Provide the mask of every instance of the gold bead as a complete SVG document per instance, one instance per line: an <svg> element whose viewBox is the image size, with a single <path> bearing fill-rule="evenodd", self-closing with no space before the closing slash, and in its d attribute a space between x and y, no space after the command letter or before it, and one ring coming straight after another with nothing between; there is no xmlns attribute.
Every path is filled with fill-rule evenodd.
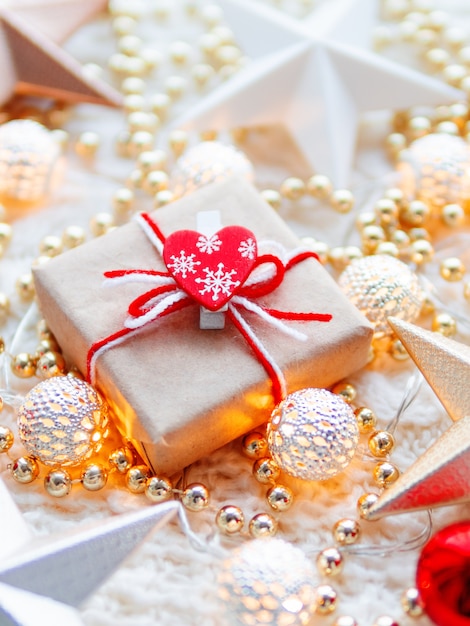
<svg viewBox="0 0 470 626"><path fill-rule="evenodd" d="M376 464L373 471L373 476L375 481L378 486L385 488L392 484L398 479L399 475L399 470L391 462L383 461Z"/></svg>
<svg viewBox="0 0 470 626"><path fill-rule="evenodd" d="M425 55L426 61L431 65L434 70L438 71L442 71L446 67L450 60L450 56L447 50L438 47L434 47L427 51Z"/></svg>
<svg viewBox="0 0 470 626"><path fill-rule="evenodd" d="M399 339L393 339L389 350L391 355L395 360L400 361L409 360L410 356L403 344Z"/></svg>
<svg viewBox="0 0 470 626"><path fill-rule="evenodd" d="M167 189L162 190L157 192L154 197L154 206L157 208L168 205L175 200L175 196L173 192Z"/></svg>
<svg viewBox="0 0 470 626"><path fill-rule="evenodd" d="M379 222L380 226L387 228L394 226L397 222L398 218L398 206L392 199L388 198L380 198L376 203L374 207L374 212Z"/></svg>
<svg viewBox="0 0 470 626"><path fill-rule="evenodd" d="M137 494L142 493L145 491L147 481L150 477L150 471L148 467L144 465L137 465L139 466L134 466L129 469L126 474L126 486L130 492Z"/></svg>
<svg viewBox="0 0 470 626"><path fill-rule="evenodd" d="M44 487L48 494L54 497L64 497L70 493L72 485L71 477L68 472L62 469L57 469L49 472L44 479Z"/></svg>
<svg viewBox="0 0 470 626"><path fill-rule="evenodd" d="M404 612L411 617L421 617L424 612L422 603L417 588L411 587L404 592L401 598L401 604Z"/></svg>
<svg viewBox="0 0 470 626"><path fill-rule="evenodd" d="M187 42L183 41L173 41L169 47L169 55L171 62L177 65L186 65L189 61L192 50L191 46Z"/></svg>
<svg viewBox="0 0 470 626"><path fill-rule="evenodd" d="M334 385L331 392L341 396L343 400L349 404L351 404L354 400L356 398L357 392L354 386L349 383L341 382Z"/></svg>
<svg viewBox="0 0 470 626"><path fill-rule="evenodd" d="M316 561L319 572L325 576L335 576L341 573L344 564L342 555L337 548L334 547L325 549L318 554Z"/></svg>
<svg viewBox="0 0 470 626"><path fill-rule="evenodd" d="M161 65L163 58L162 54L154 48L143 48L140 52L139 56L139 60L143 63L144 74L153 72L155 69Z"/></svg>
<svg viewBox="0 0 470 626"><path fill-rule="evenodd" d="M198 483L192 483L185 488L181 498L181 502L186 509L195 512L199 512L206 508L209 504L209 491L205 485Z"/></svg>
<svg viewBox="0 0 470 626"><path fill-rule="evenodd" d="M375 212L371 211L365 211L358 214L355 221L357 229L361 232L366 226L377 225L377 217Z"/></svg>
<svg viewBox="0 0 470 626"><path fill-rule="evenodd" d="M165 91L170 97L173 101L177 100L182 97L185 91L187 86L187 82L184 78L179 76L174 75L168 77L165 81Z"/></svg>
<svg viewBox="0 0 470 626"><path fill-rule="evenodd" d="M375 225L370 225L363 228L361 235L361 241L363 250L365 254L373 254L376 250L379 244L386 240L386 235L384 230L381 226Z"/></svg>
<svg viewBox="0 0 470 626"><path fill-rule="evenodd" d="M78 155L83 158L91 158L95 156L98 149L100 145L100 139L98 133L87 131L82 133L77 141L75 146L75 150Z"/></svg>
<svg viewBox="0 0 470 626"><path fill-rule="evenodd" d="M149 97L149 104L150 110L158 116L162 121L166 118L169 109L171 105L172 101L169 95L165 93L156 93Z"/></svg>
<svg viewBox="0 0 470 626"><path fill-rule="evenodd" d="M304 182L300 178L294 177L289 177L283 181L280 187L280 192L282 196L290 200L298 200L303 197L306 191L306 187Z"/></svg>
<svg viewBox="0 0 470 626"><path fill-rule="evenodd" d="M280 468L271 457L266 457L264 458L260 458L256 460L253 466L253 474L257 481L263 484L268 484L274 482L279 477L280 473Z"/></svg>
<svg viewBox="0 0 470 626"><path fill-rule="evenodd" d="M18 295L20 299L24 302L30 302L34 298L35 294L34 278L31 272L25 273L19 276L15 283L15 288Z"/></svg>
<svg viewBox="0 0 470 626"><path fill-rule="evenodd" d="M423 137L428 134L431 130L431 122L429 118L422 116L415 116L409 120L408 129L408 134L411 140L415 140L419 138Z"/></svg>
<svg viewBox="0 0 470 626"><path fill-rule="evenodd" d="M206 63L200 63L193 66L191 70L191 74L193 79L195 83L198 88L202 88L206 86L215 74L214 68L210 65Z"/></svg>
<svg viewBox="0 0 470 626"><path fill-rule="evenodd" d="M434 250L432 244L428 241L424 239L418 239L413 241L411 245L411 260L418 265L429 263L432 259L434 255Z"/></svg>
<svg viewBox="0 0 470 626"><path fill-rule="evenodd" d="M154 503L159 503L168 500L173 495L173 488L169 479L163 476L158 477L156 476L152 476L146 481L145 494L150 501Z"/></svg>
<svg viewBox="0 0 470 626"><path fill-rule="evenodd" d="M338 617L332 625L333 626L359 626L357 621L351 616L343 615L345 616L342 616Z"/></svg>
<svg viewBox="0 0 470 626"><path fill-rule="evenodd" d="M123 106L124 112L128 115L134 112L138 112L144 110L146 106L146 102L145 98L141 95L137 94L129 94L124 97L123 102ZM129 135L128 139L130 139L130 132Z"/></svg>
<svg viewBox="0 0 470 626"><path fill-rule="evenodd" d="M278 524L276 520L270 515L265 513L259 513L252 518L249 523L249 531L252 537L256 538L274 536L276 533L278 528Z"/></svg>
<svg viewBox="0 0 470 626"><path fill-rule="evenodd" d="M14 442L14 436L12 431L7 427L0 425L0 453L4 453L8 451L12 446ZM0 402L0 411L3 406L3 399Z"/></svg>
<svg viewBox="0 0 470 626"><path fill-rule="evenodd" d="M131 134L127 131L121 131L118 135L116 139L115 149L118 156L125 158L130 157L130 148Z"/></svg>
<svg viewBox="0 0 470 626"><path fill-rule="evenodd" d="M390 236L390 242L397 246L398 250L402 250L408 247L410 243L410 237L404 230L398 229L394 230Z"/></svg>
<svg viewBox="0 0 470 626"><path fill-rule="evenodd" d="M307 181L306 188L308 193L313 197L321 199L325 199L329 198L333 190L333 185L330 179L324 175L318 174L310 177Z"/></svg>
<svg viewBox="0 0 470 626"><path fill-rule="evenodd" d="M215 35L219 38L221 44L226 45L235 44L235 36L232 30L225 26L216 26L211 29L211 33Z"/></svg>
<svg viewBox="0 0 470 626"><path fill-rule="evenodd" d="M138 37L134 35L123 35L118 41L117 47L119 52L127 56L135 56L139 53L142 46L142 40Z"/></svg>
<svg viewBox="0 0 470 626"><path fill-rule="evenodd" d="M51 336L50 338L46 339L42 339L37 346L35 351L34 356L38 359L48 352L52 351L55 352L61 352L60 348L55 339Z"/></svg>
<svg viewBox="0 0 470 626"><path fill-rule="evenodd" d="M465 274L466 270L465 266L461 260L457 257L450 257L441 261L439 270L441 277L445 280L450 282L454 282L462 280Z"/></svg>
<svg viewBox="0 0 470 626"><path fill-rule="evenodd" d="M413 227L408 232L410 239L412 242L420 240L426 240L427 242L431 242L431 236L428 230L424 228L420 227Z"/></svg>
<svg viewBox="0 0 470 626"><path fill-rule="evenodd" d="M464 221L465 217L465 213L463 208L458 204L446 204L441 210L441 218L445 225L449 227L454 228L461 225Z"/></svg>
<svg viewBox="0 0 470 626"><path fill-rule="evenodd" d="M316 588L315 593L316 613L322 615L326 615L332 613L336 608L337 595L335 590L329 585L321 585Z"/></svg>
<svg viewBox="0 0 470 626"><path fill-rule="evenodd" d="M4 250L8 246L11 241L13 230L10 224L4 222L0 222L0 245Z"/></svg>
<svg viewBox="0 0 470 626"><path fill-rule="evenodd" d="M282 203L282 198L279 192L275 190L271 189L265 189L260 192L262 199L266 202L275 210L280 210Z"/></svg>
<svg viewBox="0 0 470 626"><path fill-rule="evenodd" d="M458 125L455 122L448 120L441 122L437 125L436 124L435 132L441 134L445 134L453 136L459 136L460 133Z"/></svg>
<svg viewBox="0 0 470 626"><path fill-rule="evenodd" d="M14 357L11 362L11 370L17 377L22 378L29 378L35 375L36 369L36 361L34 357L28 353L20 353Z"/></svg>
<svg viewBox="0 0 470 626"><path fill-rule="evenodd" d="M105 487L108 477L107 472L104 467L98 464L93 463L86 466L84 470L81 475L81 482L84 488L89 491L97 491Z"/></svg>
<svg viewBox="0 0 470 626"><path fill-rule="evenodd" d="M464 285L464 291L463 289L464 295L464 296L467 301L470 300L470 281L467 281Z"/></svg>
<svg viewBox="0 0 470 626"><path fill-rule="evenodd" d="M389 155L392 159L397 159L402 151L406 148L407 142L405 134L398 133L391 133L386 139L386 148Z"/></svg>
<svg viewBox="0 0 470 626"><path fill-rule="evenodd" d="M145 90L145 82L142 78L131 76L124 79L121 84L121 90L124 94L131 95L141 95Z"/></svg>
<svg viewBox="0 0 470 626"><path fill-rule="evenodd" d="M293 494L291 490L287 487L282 485L274 485L267 491L266 498L268 503L272 509L279 512L283 512L289 509L293 502Z"/></svg>
<svg viewBox="0 0 470 626"><path fill-rule="evenodd" d="M108 459L110 465L120 473L126 473L132 465L134 461L134 457L133 453L131 449L127 447L121 447L111 452Z"/></svg>
<svg viewBox="0 0 470 626"><path fill-rule="evenodd" d="M64 247L69 248L74 248L84 243L86 239L86 232L82 227L74 225L66 227L62 234L62 243Z"/></svg>
<svg viewBox="0 0 470 626"><path fill-rule="evenodd" d="M146 130L139 130L132 133L131 134L128 147L130 155L135 158L139 156L142 152L151 151L154 146L154 137L153 133Z"/></svg>
<svg viewBox="0 0 470 626"><path fill-rule="evenodd" d="M355 410L355 414L359 431L360 433L364 434L369 433L375 429L377 419L374 413L370 408L364 407L360 407Z"/></svg>
<svg viewBox="0 0 470 626"><path fill-rule="evenodd" d="M15 460L12 465L11 470L12 477L19 483L26 484L35 480L39 474L39 466L36 460L32 457L21 457Z"/></svg>
<svg viewBox="0 0 470 626"><path fill-rule="evenodd" d="M357 510L360 517L367 520L369 517L369 512L371 508L377 501L379 497L376 493L366 493L358 498L357 503Z"/></svg>
<svg viewBox="0 0 470 626"><path fill-rule="evenodd" d="M127 217L133 206L135 197L134 192L130 189L126 187L122 187L115 191L112 198L112 204L115 217L122 218Z"/></svg>
<svg viewBox="0 0 470 626"><path fill-rule="evenodd" d="M303 245L316 254L321 264L324 265L328 262L328 257L330 249L328 245L324 242L315 240L314 238L308 237L303 237L301 240Z"/></svg>
<svg viewBox="0 0 470 626"><path fill-rule="evenodd" d="M360 248L356 246L348 246L344 247L344 260L347 266L352 260L359 259L363 257L363 254Z"/></svg>
<svg viewBox="0 0 470 626"><path fill-rule="evenodd" d="M40 319L36 326L36 331L38 336L40 340L56 340L53 334L46 323L45 319Z"/></svg>
<svg viewBox="0 0 470 626"><path fill-rule="evenodd" d="M457 323L454 317L449 314L444 312L437 314L433 317L432 324L432 330L446 337L453 337L457 332Z"/></svg>
<svg viewBox="0 0 470 626"><path fill-rule="evenodd" d="M371 435L368 441L368 445L369 449L373 456L380 458L384 458L394 449L395 441L391 433L384 431L377 431Z"/></svg>
<svg viewBox="0 0 470 626"><path fill-rule="evenodd" d="M41 356L39 358L36 365L36 372L38 376L44 379L65 374L66 368L66 363L64 357L59 352L53 351L47 351Z"/></svg>
<svg viewBox="0 0 470 626"><path fill-rule="evenodd" d="M342 271L346 268L348 264L345 255L345 248L342 246L338 246L329 249L328 256L328 260L334 269L338 271Z"/></svg>
<svg viewBox="0 0 470 626"><path fill-rule="evenodd" d="M169 177L167 173L161 170L155 170L149 172L143 181L142 188L148 193L155 195L157 192L168 189L169 181Z"/></svg>
<svg viewBox="0 0 470 626"><path fill-rule="evenodd" d="M6 348L5 342L2 336L0 336L0 355L3 354ZM2 409L3 407L3 399L2 401Z"/></svg>
<svg viewBox="0 0 470 626"><path fill-rule="evenodd" d="M467 75L467 70L464 65L458 64L448 64L444 69L442 73L444 80L451 85L458 88L461 82Z"/></svg>
<svg viewBox="0 0 470 626"><path fill-rule="evenodd" d="M360 534L360 528L359 524L356 520L345 518L336 522L333 528L333 539L340 545L350 545L355 543L359 540Z"/></svg>
<svg viewBox="0 0 470 626"><path fill-rule="evenodd" d="M400 216L401 221L412 227L423 226L427 221L431 212L429 206L425 203L419 200L411 201L408 206L401 211Z"/></svg>
<svg viewBox="0 0 470 626"><path fill-rule="evenodd" d="M137 160L140 169L144 174L157 170L165 170L167 163L168 158L166 153L162 150L153 150L140 153Z"/></svg>
<svg viewBox="0 0 470 626"><path fill-rule="evenodd" d="M223 18L223 14L222 10L218 5L214 4L207 4L202 8L200 13L202 21L209 27L213 27L217 25L221 22Z"/></svg>
<svg viewBox="0 0 470 626"><path fill-rule="evenodd" d="M244 522L244 517L243 513L239 507L231 505L226 505L217 511L216 519L216 523L219 530L227 534L233 534L239 532L243 528Z"/></svg>
<svg viewBox="0 0 470 626"><path fill-rule="evenodd" d="M156 114L142 111L134 111L128 115L127 120L129 131L132 134L143 131L153 135L159 127L160 121Z"/></svg>
<svg viewBox="0 0 470 626"><path fill-rule="evenodd" d="M425 296L421 309L421 315L429 315L435 312L435 305L431 298L429 296Z"/></svg>
<svg viewBox="0 0 470 626"><path fill-rule="evenodd" d="M128 35L133 33L137 27L137 21L129 15L121 15L114 18L112 24L113 31L117 36L121 37L125 35Z"/></svg>
<svg viewBox="0 0 470 626"><path fill-rule="evenodd" d="M398 622L396 620L389 616L381 616L375 620L373 626L399 626Z"/></svg>
<svg viewBox="0 0 470 626"><path fill-rule="evenodd" d="M375 253L379 255L388 255L393 257L398 258L400 252L396 244L389 241L385 241L378 244Z"/></svg>
<svg viewBox="0 0 470 626"><path fill-rule="evenodd" d="M133 169L127 178L126 183L129 187L138 189L142 187L142 185L144 178L144 172L140 169Z"/></svg>
<svg viewBox="0 0 470 626"><path fill-rule="evenodd" d="M168 141L169 146L173 153L176 157L180 156L186 149L188 144L188 136L186 132L182 130L175 130L170 133Z"/></svg>
<svg viewBox="0 0 470 626"><path fill-rule="evenodd" d="M114 217L111 213L103 212L99 212L92 217L89 224L91 233L95 237L99 237L104 235L112 229L115 225Z"/></svg>
<svg viewBox="0 0 470 626"><path fill-rule="evenodd" d="M346 189L339 189L332 192L330 196L330 203L333 209L340 213L347 213L351 211L354 206L354 197L351 191Z"/></svg>
<svg viewBox="0 0 470 626"><path fill-rule="evenodd" d="M248 434L242 439L243 453L250 458L256 459L261 457L265 457L268 453L268 448L267 441L263 433L255 431Z"/></svg>
<svg viewBox="0 0 470 626"><path fill-rule="evenodd" d="M10 312L10 301L8 297L5 293L1 292L0 293L0 324L3 324L6 320Z"/></svg>

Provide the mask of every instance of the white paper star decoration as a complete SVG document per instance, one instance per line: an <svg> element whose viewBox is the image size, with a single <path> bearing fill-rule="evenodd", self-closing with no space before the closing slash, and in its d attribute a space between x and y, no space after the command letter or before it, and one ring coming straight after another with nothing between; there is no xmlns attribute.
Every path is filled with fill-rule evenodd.
<svg viewBox="0 0 470 626"><path fill-rule="evenodd" d="M252 60L246 67L175 121L174 127L201 130L285 124L312 168L313 172L329 174L336 186L346 186L355 148L358 119L361 112L384 109L401 109L420 104L440 104L459 99L460 92L435 79L384 58L367 49L366 43L370 37L378 4L375 0L341 0L325 2L302 22L253 0L220 0L225 16L241 47Z"/></svg>

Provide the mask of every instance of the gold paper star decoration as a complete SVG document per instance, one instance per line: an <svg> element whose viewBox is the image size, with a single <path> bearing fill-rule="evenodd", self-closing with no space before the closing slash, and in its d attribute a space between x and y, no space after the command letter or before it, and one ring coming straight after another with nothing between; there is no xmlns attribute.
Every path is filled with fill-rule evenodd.
<svg viewBox="0 0 470 626"><path fill-rule="evenodd" d="M384 491L369 512L369 518L374 519L382 516L470 501L470 347L395 318L389 318L389 323L417 365L450 416L455 422L391 487Z"/></svg>
<svg viewBox="0 0 470 626"><path fill-rule="evenodd" d="M81 65L47 36L8 9L0 8L0 64L2 68L2 79L0 83L0 105L4 104L14 95L20 95L44 97L70 103L87 102L110 106L121 106L122 99L119 93L101 81L84 75Z"/></svg>

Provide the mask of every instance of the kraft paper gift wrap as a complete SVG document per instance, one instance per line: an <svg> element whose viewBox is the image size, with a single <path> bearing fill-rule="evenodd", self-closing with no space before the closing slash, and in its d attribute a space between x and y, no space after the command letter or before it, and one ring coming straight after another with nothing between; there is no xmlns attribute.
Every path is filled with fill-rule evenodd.
<svg viewBox="0 0 470 626"><path fill-rule="evenodd" d="M156 473L171 475L267 420L273 407L272 386L266 372L240 333L228 319L224 330L200 330L199 325L199 305L193 305L155 321L99 356L96 362L96 385L111 404L123 435L133 440L140 454ZM151 287L141 283L103 286L104 271L130 269L166 270L160 255L136 222L132 221L104 236L55 258L35 270L35 284L42 313L69 361L85 373L88 350L93 344L123 328L129 303ZM326 270L315 259L306 259L287 272L281 285L269 295L258 299L260 304L285 311L327 313L332 315L331 321L286 321L309 337L305 342L287 336L251 313L244 314L259 339L283 371L289 392L308 386L327 387L363 366L367 361L372 329L367 321L344 296ZM201 189L151 214L165 236L180 229L196 230L196 216L199 211L220 211L222 226L241 225L253 231L258 241L275 240L289 250L299 247L299 240L249 183L236 178Z"/></svg>

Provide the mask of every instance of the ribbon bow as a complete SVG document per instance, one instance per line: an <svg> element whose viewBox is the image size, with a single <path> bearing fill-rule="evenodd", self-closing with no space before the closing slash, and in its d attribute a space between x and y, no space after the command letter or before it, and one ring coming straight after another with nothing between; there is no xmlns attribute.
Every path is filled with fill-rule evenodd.
<svg viewBox="0 0 470 626"><path fill-rule="evenodd" d="M155 321L191 305L203 304L216 311L227 305L226 315L242 335L271 379L275 404L279 402L286 396L286 383L282 372L244 317L243 312L252 312L277 330L298 340L306 341L307 335L286 325L282 320L328 322L333 317L329 314L282 311L266 307L251 300L272 293L282 282L286 273L293 267L310 257L318 260L316 253L303 249L296 249L287 254L280 244L269 242L270 246L276 248L285 255L285 261L273 253L257 255L257 244L254 235L249 231L240 227L229 227L209 238L205 238L194 231L177 231L167 239L173 239L170 251L165 250L166 238L148 214L142 213L135 218L152 244L165 261L168 271L147 270L139 269L105 271L105 285L117 285L132 282L139 282L151 286L148 290L133 300L128 307L128 316L120 330L93 344L88 353L87 362L87 379L93 381L96 360L100 354L112 347L121 343L131 334ZM224 271L224 264L216 257L215 269L202 267L197 255L176 245L185 240L184 235L197 236L195 246L207 255L218 252L227 239L224 231L236 230L239 241L237 261L242 264L240 268ZM180 254L170 254L176 250ZM235 280L240 274L242 279Z"/></svg>

